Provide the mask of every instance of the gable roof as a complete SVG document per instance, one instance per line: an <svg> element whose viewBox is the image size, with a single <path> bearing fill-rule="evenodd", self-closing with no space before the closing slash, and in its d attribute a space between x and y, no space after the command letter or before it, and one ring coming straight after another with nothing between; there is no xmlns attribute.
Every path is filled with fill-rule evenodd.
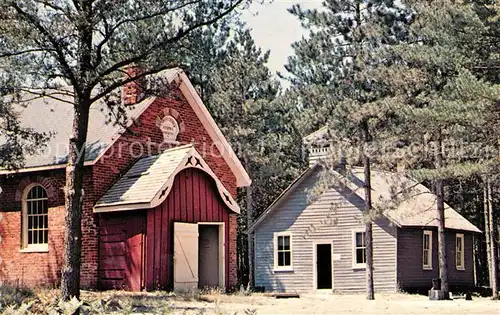
<svg viewBox="0 0 500 315"><path fill-rule="evenodd" d="M418 227L423 226L438 227L438 222L436 213L437 201L437 196L430 191L427 187L407 177L396 173L376 170L371 170L372 198L372 203L380 208L388 208L383 214L397 225L403 227ZM445 228L459 230L481 233L479 229L447 204L445 202ZM364 175L362 168L356 167L351 169L349 179L358 188L362 188ZM359 196L364 199L364 193Z"/></svg>
<svg viewBox="0 0 500 315"><path fill-rule="evenodd" d="M38 132L52 134L45 147L34 154L25 156L24 168L16 172L29 171L33 169L54 166L63 166L67 162L68 146L68 140L71 134L74 110L72 104L72 96L62 91L43 91L53 96L38 97L38 90L31 93L25 93L20 104L16 104L14 109L19 116L20 124L26 128L31 128ZM111 112L105 102L101 100L92 105L89 112L89 121L85 159L86 162L94 161L111 143L119 137L120 126L109 122ZM130 120L138 116L151 104L154 98L148 98L132 106L125 107L127 116ZM4 139L0 138L0 145L3 144ZM0 174L8 171L0 170Z"/></svg>
<svg viewBox="0 0 500 315"><path fill-rule="evenodd" d="M436 196L426 187L412 180L400 175L394 173L372 170L372 199L373 205L386 210L382 214L399 227L437 227L436 210ZM319 164L315 164L296 179L271 205L251 226L248 230L250 232L254 231L270 214L278 209L294 192L297 186L313 174L315 170L320 170ZM479 229L462 216L448 205L445 205L445 228L481 233ZM346 186L356 194L359 198L364 199L363 186L363 179L364 177L362 168L352 168L347 176ZM407 193L401 195L400 200L396 200L392 197L397 189L396 187L407 187ZM331 171L338 176L343 176L334 171Z"/></svg>
<svg viewBox="0 0 500 315"><path fill-rule="evenodd" d="M296 188L312 174L317 170L321 169L318 163L309 168L297 177L273 202L257 219L247 230L250 232L254 231L257 226L259 225L273 212L284 202L285 202L290 195L294 192Z"/></svg>
<svg viewBox="0 0 500 315"><path fill-rule="evenodd" d="M36 154L25 157L25 165L23 169L15 170L0 170L0 174L16 173L58 168L64 168L67 157L68 141L71 131L73 116L72 96L62 89L56 96L59 100L49 96L33 99L36 95L35 90L31 96L28 92L24 103L16 108L22 126L32 128L38 132L45 132L53 134L46 147ZM168 83L174 82L179 83L179 88L217 147L236 178L238 188L251 185L251 179L199 96L194 87L182 69L178 68L171 68L156 75L166 79ZM90 112L87 145L85 159L87 165L93 165L119 137L124 130L123 126L108 123L110 111L106 103L102 99L92 105ZM126 106L128 120L127 129L154 101L156 97L150 97L132 106ZM0 145L4 142L0 139Z"/></svg>
<svg viewBox="0 0 500 315"><path fill-rule="evenodd" d="M173 186L174 179L178 173L187 168L196 168L203 171L214 179L221 198L228 208L237 213L240 213L240 209L234 199L193 146L192 144L169 149L158 155L151 156L140 159L128 170L126 174L119 179L94 206L94 212L106 212L154 208L162 203L168 196Z"/></svg>

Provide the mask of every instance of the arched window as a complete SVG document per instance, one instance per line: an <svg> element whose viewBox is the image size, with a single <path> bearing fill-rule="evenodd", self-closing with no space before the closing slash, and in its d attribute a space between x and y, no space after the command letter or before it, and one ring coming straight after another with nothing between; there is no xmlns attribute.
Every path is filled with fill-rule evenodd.
<svg viewBox="0 0 500 315"><path fill-rule="evenodd" d="M31 249L48 250L48 198L46 190L41 186L37 184L32 184L26 189L23 201L23 248L27 249Z"/></svg>

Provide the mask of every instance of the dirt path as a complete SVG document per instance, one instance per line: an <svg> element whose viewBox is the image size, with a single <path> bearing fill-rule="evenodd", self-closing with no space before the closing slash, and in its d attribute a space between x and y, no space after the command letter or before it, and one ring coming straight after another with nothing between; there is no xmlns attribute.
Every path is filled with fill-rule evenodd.
<svg viewBox="0 0 500 315"><path fill-rule="evenodd" d="M170 304L170 310L176 314L232 314L257 315L300 314L381 314L385 315L414 314L422 315L459 314L469 315L478 314L500 314L500 302L477 298L472 301L467 301L460 299L449 301L429 301L426 297L413 295L397 294L399 295L378 295L375 301L366 301L363 295L304 295L299 299L278 299L255 295L247 297L233 296L223 296L217 297L218 301L212 303L206 302L194 302L176 301Z"/></svg>

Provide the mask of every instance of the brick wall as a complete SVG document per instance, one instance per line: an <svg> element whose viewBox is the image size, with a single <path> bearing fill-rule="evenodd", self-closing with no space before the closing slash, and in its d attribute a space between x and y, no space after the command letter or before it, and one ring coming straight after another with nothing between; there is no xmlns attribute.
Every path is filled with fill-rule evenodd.
<svg viewBox="0 0 500 315"><path fill-rule="evenodd" d="M95 203L113 184L119 178L134 164L141 155L155 154L173 146L194 143L197 149L217 176L235 199L237 195L236 179L200 121L184 97L180 92L167 99L157 99L149 107L134 123L108 150L93 168L93 187ZM163 117L167 111L170 115L172 111L176 113L178 123L182 126L178 139L179 143L174 145L160 145L163 141L163 135L157 124L158 117ZM94 287L93 279L97 280L96 255L98 248L98 244L88 242L87 248L83 247L83 256L86 257L82 274L82 279L87 279L91 282L81 281ZM232 222L229 226L230 232L229 246L231 250L229 259L230 275L230 285L237 285L237 265L236 260L237 238L237 222L236 215L232 215ZM92 239L97 229L88 229L83 239ZM87 217L91 217L91 207L85 210ZM96 226L95 218L91 225ZM86 258L92 256L92 260Z"/></svg>
<svg viewBox="0 0 500 315"><path fill-rule="evenodd" d="M0 182L3 192L0 196L0 281L5 281L12 284L33 286L40 285L54 286L59 284L63 252L64 222L64 170L59 171L41 172L29 174L20 174L8 177L0 177ZM41 184L46 190L48 195L49 217L49 233L48 252L23 252L21 246L21 238L22 196L27 186L35 182Z"/></svg>
<svg viewBox="0 0 500 315"><path fill-rule="evenodd" d="M58 284L63 255L64 217L64 192L65 170L61 170L49 171L11 176L0 176L0 182L3 192L0 196L0 213L3 218L0 222L0 235L3 239L0 244L0 280L19 281L28 285L47 284ZM234 198L237 194L236 180L230 169L187 101L179 91L167 99L157 99L149 107L120 138L116 141L93 167L87 167L85 178L85 191L82 228L83 232L81 282L82 288L96 288L98 277L98 235L99 217L93 213L93 206L112 185L121 176L142 156L157 153L173 145L160 145L163 141L163 135L157 124L157 119L175 110L178 121L182 127L178 139L180 144L194 143L197 149ZM33 182L39 182L45 187L49 195L50 214L49 219L49 237L50 241L48 253L21 253L21 197L25 186ZM231 251L229 259L230 269L230 284L236 284L236 237L237 225L236 214L231 217L229 246ZM31 268L34 261L38 262L37 268Z"/></svg>

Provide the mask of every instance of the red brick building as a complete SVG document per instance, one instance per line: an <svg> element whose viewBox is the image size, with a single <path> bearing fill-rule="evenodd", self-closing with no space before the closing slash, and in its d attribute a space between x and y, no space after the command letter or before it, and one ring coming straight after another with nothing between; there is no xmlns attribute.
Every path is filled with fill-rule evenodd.
<svg viewBox="0 0 500 315"><path fill-rule="evenodd" d="M172 69L160 74L168 81L169 96L142 99L134 84L125 87L123 97L128 118L124 124L113 124L110 119L116 114L103 103L94 104L91 110L85 162L86 169L83 213L82 286L86 288L122 288L131 290L176 289L209 286L230 287L236 285L236 242L238 206L235 201L238 187L249 186L250 178L182 70ZM62 261L64 226L64 200L65 162L73 112L69 96L61 94L58 101L48 98L26 101L20 112L22 124L41 132L49 132L53 135L45 150L26 156L25 168L15 171L0 170L0 281L32 286L37 285L55 285L59 284Z"/></svg>

